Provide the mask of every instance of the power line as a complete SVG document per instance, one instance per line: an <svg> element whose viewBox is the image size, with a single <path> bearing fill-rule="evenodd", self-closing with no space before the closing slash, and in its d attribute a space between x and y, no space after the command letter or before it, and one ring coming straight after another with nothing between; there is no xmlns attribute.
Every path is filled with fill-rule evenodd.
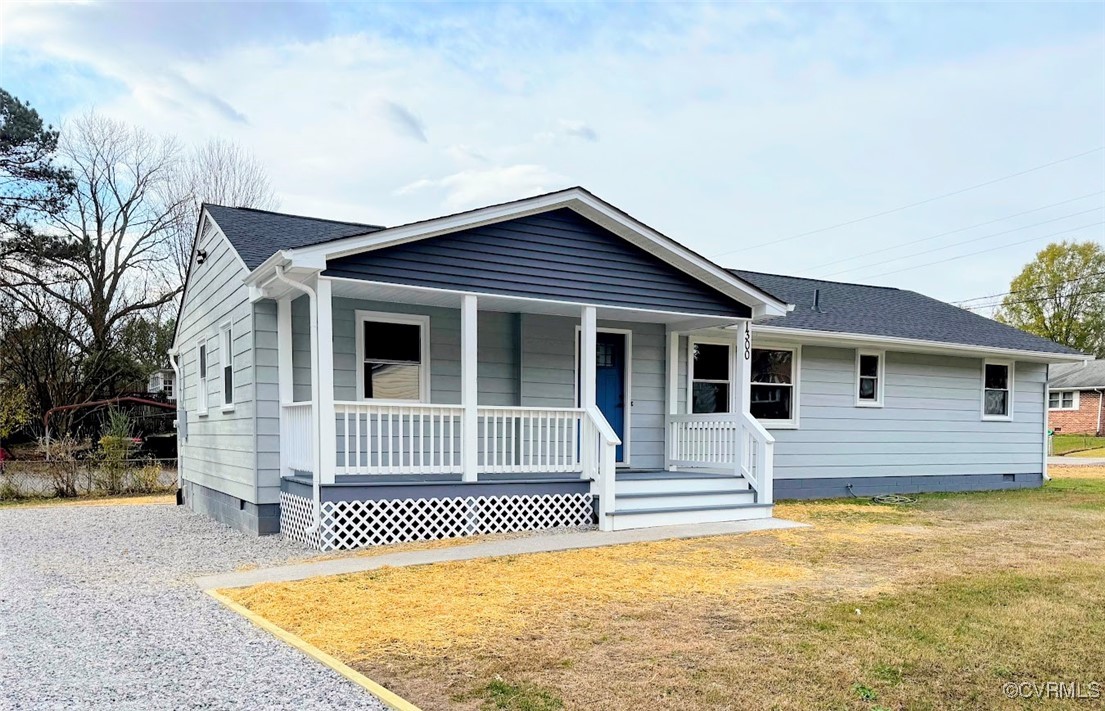
<svg viewBox="0 0 1105 711"><path fill-rule="evenodd" d="M1038 236L1017 242L1004 244L989 248L951 257L941 260L918 265L915 265L875 275L870 278L878 278L915 269L944 263L997 250L1030 242L1054 237L1105 224L1105 221L1099 221L1048 235Z"/></svg>
<svg viewBox="0 0 1105 711"><path fill-rule="evenodd" d="M1105 146L1100 146L1087 151L1033 167L1028 169L964 188L891 209L822 228L759 244L738 248L716 254L711 258L715 259L719 257L781 243L855 224L940 200L1018 177L1059 164L1080 158L1105 149Z"/></svg>
<svg viewBox="0 0 1105 711"><path fill-rule="evenodd" d="M1001 301L981 305L962 307L968 310L982 309L987 308L995 308L1001 306L1007 306L1027 304L1055 300L1061 298L1068 297L1072 298L1100 294L1105 294L1105 289L1095 289L1087 291L1077 292L1070 294L1063 294L1044 296L1032 299L1026 299L1019 301L1014 301L1007 304Z"/></svg>
<svg viewBox="0 0 1105 711"><path fill-rule="evenodd" d="M1079 281L1096 276L1105 275L1105 271L1100 271L1072 278L1026 288L982 296L953 301L949 303L957 305L962 305L972 301L977 301L991 299L1004 296L1029 292Z"/></svg>
<svg viewBox="0 0 1105 711"><path fill-rule="evenodd" d="M968 226L891 246L862 255L840 259L815 267L815 272L841 263L872 256L927 241L1007 220L1022 216L1043 210L1100 195L1105 194L1105 190L1103 190L1028 210Z"/></svg>
<svg viewBox="0 0 1105 711"><path fill-rule="evenodd" d="M1089 213L1105 209L1105 205L1090 209L1027 225L952 243L947 245L877 262L852 267L830 273L824 276L832 276L908 259L980 241L994 237L1048 224Z"/></svg>

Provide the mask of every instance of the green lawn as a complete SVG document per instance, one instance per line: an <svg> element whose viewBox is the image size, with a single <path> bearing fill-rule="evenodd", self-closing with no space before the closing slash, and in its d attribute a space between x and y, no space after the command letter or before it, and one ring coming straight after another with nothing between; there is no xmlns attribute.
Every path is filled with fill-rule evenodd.
<svg viewBox="0 0 1105 711"><path fill-rule="evenodd" d="M1105 448L1105 437L1097 437L1085 435L1063 435L1057 434L1053 436L1052 445L1052 455L1059 456L1083 450Z"/></svg>

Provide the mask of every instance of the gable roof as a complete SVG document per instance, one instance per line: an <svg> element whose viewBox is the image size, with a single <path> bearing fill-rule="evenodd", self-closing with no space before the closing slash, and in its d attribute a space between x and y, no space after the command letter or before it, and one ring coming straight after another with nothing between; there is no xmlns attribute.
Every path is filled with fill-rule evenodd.
<svg viewBox="0 0 1105 711"><path fill-rule="evenodd" d="M383 230L382 226L332 220L281 213L257 209L204 204L203 208L210 214L250 270L254 269L280 249L292 249Z"/></svg>
<svg viewBox="0 0 1105 711"><path fill-rule="evenodd" d="M1059 364L1053 365L1049 370L1048 386L1052 389L1105 389L1105 360L1096 360L1083 363Z"/></svg>
<svg viewBox="0 0 1105 711"><path fill-rule="evenodd" d="M784 316L765 319L763 325L819 332L905 339L986 348L1074 356L1080 355L1078 351L915 292L893 288L829 281L732 269L735 274L794 306L794 310ZM815 296L819 301L819 309L815 308Z"/></svg>

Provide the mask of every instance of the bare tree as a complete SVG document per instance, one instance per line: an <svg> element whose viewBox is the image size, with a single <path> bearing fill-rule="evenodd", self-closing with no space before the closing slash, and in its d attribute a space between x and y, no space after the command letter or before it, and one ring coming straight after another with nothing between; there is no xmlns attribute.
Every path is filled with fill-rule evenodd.
<svg viewBox="0 0 1105 711"><path fill-rule="evenodd" d="M167 204L175 206L172 217L173 227L173 261L182 282L186 276L201 205L205 202L240 207L275 209L279 204L262 163L248 150L228 139L215 138L198 147L179 163L165 195Z"/></svg>
<svg viewBox="0 0 1105 711"><path fill-rule="evenodd" d="M65 385L80 385L79 392L63 394L68 402L92 399L115 387L130 365L115 348L118 335L130 320L153 314L176 297L182 287L171 266L174 231L172 219L182 205L163 200L167 185L177 169L181 151L175 139L156 137L143 130L90 112L64 127L59 153L77 183L68 209L45 218L34 234L7 241L0 256L0 286L8 298L33 316L29 327L65 343L60 352L73 357L78 377Z"/></svg>

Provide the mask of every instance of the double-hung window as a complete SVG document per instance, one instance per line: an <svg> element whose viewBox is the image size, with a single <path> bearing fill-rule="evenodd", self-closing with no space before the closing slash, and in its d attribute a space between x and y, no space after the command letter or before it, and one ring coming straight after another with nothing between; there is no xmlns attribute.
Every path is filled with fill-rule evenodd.
<svg viewBox="0 0 1105 711"><path fill-rule="evenodd" d="M1079 402L1078 391L1072 390L1062 390L1060 391L1050 391L1048 396L1049 402L1049 409L1054 410L1077 410L1079 407Z"/></svg>
<svg viewBox="0 0 1105 711"><path fill-rule="evenodd" d="M1012 362L985 360L983 364L982 417L987 420L1007 420L1012 419L1013 409L1013 395L1014 371Z"/></svg>
<svg viewBox="0 0 1105 711"><path fill-rule="evenodd" d="M429 402L429 346L428 339L429 317L357 311L358 390L360 399L423 402Z"/></svg>
<svg viewBox="0 0 1105 711"><path fill-rule="evenodd" d="M856 360L856 405L862 407L881 407L883 403L884 373L884 354L880 351L872 351L858 350Z"/></svg>
<svg viewBox="0 0 1105 711"><path fill-rule="evenodd" d="M207 344L205 339L201 339L198 343L197 366L198 375L197 380L197 415L206 415L208 411L207 361Z"/></svg>
<svg viewBox="0 0 1105 711"><path fill-rule="evenodd" d="M732 361L732 345L724 343L701 342L692 340L690 344L691 388L692 413L727 413L731 411L734 365Z"/></svg>
<svg viewBox="0 0 1105 711"><path fill-rule="evenodd" d="M753 348L751 352L751 390L750 413L768 426L796 427L798 422L797 374L799 353L796 348Z"/></svg>
<svg viewBox="0 0 1105 711"><path fill-rule="evenodd" d="M220 329L220 351L223 399L222 404L222 410L228 410L233 409L234 397L233 348L232 324L226 323Z"/></svg>

